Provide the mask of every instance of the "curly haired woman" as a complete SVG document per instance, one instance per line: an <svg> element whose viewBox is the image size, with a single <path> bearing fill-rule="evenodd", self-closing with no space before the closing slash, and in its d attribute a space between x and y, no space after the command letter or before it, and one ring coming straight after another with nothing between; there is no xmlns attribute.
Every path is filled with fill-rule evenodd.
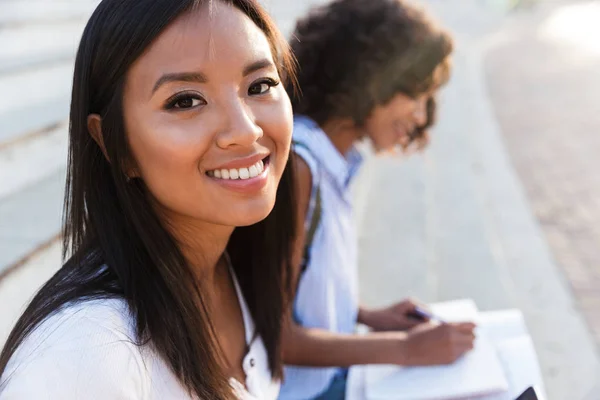
<svg viewBox="0 0 600 400"><path fill-rule="evenodd" d="M296 288L294 303L283 334L284 361L287 365L280 399L344 399L348 366L363 364L433 365L451 363L471 349L474 341L474 324L433 324L426 318L416 319L417 304L409 299L382 310L369 310L358 305L357 270L357 243L349 185L362 159L354 147L357 142L368 139L376 151L382 153L414 145L418 147L427 143L426 129L435 121L435 92L449 79L452 39L431 21L425 12L400 0L337 0L311 12L306 18L298 22L291 44L299 63L299 83L302 95L294 99L294 156L297 169L298 221L306 221L299 228L296 244L295 276ZM374 331L367 335L354 335L357 322L368 326Z"/></svg>

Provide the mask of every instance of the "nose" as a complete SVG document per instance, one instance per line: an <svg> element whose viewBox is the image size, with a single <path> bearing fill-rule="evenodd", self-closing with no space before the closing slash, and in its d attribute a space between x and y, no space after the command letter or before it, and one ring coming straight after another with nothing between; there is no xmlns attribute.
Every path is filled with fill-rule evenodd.
<svg viewBox="0 0 600 400"><path fill-rule="evenodd" d="M247 147L252 145L263 136L263 131L261 127L257 125L255 118L250 107L238 98L228 102L221 110L225 118L224 128L217 137L217 143L218 147L225 149L235 146Z"/></svg>
<svg viewBox="0 0 600 400"><path fill-rule="evenodd" d="M426 125L427 121L427 106L428 98L424 96L416 100L415 107L413 114L415 124L419 127Z"/></svg>

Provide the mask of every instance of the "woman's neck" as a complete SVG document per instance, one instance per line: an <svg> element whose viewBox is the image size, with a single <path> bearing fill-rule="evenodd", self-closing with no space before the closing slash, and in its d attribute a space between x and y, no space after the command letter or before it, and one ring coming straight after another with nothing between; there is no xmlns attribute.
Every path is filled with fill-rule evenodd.
<svg viewBox="0 0 600 400"><path fill-rule="evenodd" d="M245 377L241 364L246 350L246 341L243 315L229 266L229 261L223 256L234 228L227 226L213 224L201 221L178 218L168 218L171 231L177 241L184 256L196 275L198 286L201 292L210 323L214 329L219 334L216 340L220 350L219 355L222 366L228 375L244 381Z"/></svg>
<svg viewBox="0 0 600 400"><path fill-rule="evenodd" d="M321 128L326 134L336 149L345 157L355 143L362 138L363 132L357 128L354 122L348 119L331 119L322 124Z"/></svg>
<svg viewBox="0 0 600 400"><path fill-rule="evenodd" d="M199 282L207 288L211 288L215 286L218 265L225 265L219 262L222 258L229 240L235 227L214 224L203 221L193 220L179 216L169 215L167 219L169 229L177 242L185 258L192 268Z"/></svg>

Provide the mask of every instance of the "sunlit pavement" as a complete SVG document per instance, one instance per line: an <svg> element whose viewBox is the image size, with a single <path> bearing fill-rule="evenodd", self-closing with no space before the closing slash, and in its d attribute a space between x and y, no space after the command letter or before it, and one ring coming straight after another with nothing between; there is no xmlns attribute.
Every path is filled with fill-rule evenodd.
<svg viewBox="0 0 600 400"><path fill-rule="evenodd" d="M558 258L548 244L545 230L533 213L537 204L530 201L531 181L525 179L515 158L515 151L526 160L533 147L551 146L553 138L543 136L544 132L517 131L505 122L512 121L513 113L520 112L520 123L529 128L529 113L534 105L529 96L550 102L559 98L561 106L538 113L538 118L550 115L556 120L570 103L600 93L600 88L588 83L588 88L577 88L575 92L588 94L575 96L566 81L549 73L557 68L554 60L529 48L519 55L499 50L510 40L521 43L525 38L520 30L544 20L527 20L526 16L537 8L529 6L508 13L500 2L477 0L430 0L430 5L455 34L457 46L453 79L442 95L442 109L431 147L424 156L405 160L368 160L356 191L361 227L361 294L366 303L383 304L408 293L430 301L472 296L483 310L518 306L523 311L538 352L550 399L585 399L600 376L596 343L582 312L582 303L576 299ZM599 139L574 140L572 127L561 126L563 152L577 143L588 150ZM526 164L522 169L531 174L564 168L561 160L548 160L549 165ZM524 79L516 79L528 55L532 66ZM556 187L571 185L571 179L548 179L547 184ZM536 9L551 10L558 3L545 1ZM554 96L544 87L554 85L564 97ZM548 80L537 79L535 70L548 71ZM597 293L598 285L586 287L590 293ZM497 89L506 95L498 101ZM585 132L590 138L598 129ZM495 93L492 104L488 89ZM590 109L600 103L587 102ZM533 143L534 136L542 143Z"/></svg>
<svg viewBox="0 0 600 400"><path fill-rule="evenodd" d="M534 213L543 229L557 264L568 278L571 288L597 342L600 343L600 173L599 154L600 148L600 60L600 3L596 1L571 1L551 3L516 13L496 35L497 40L491 43L486 61L486 68L492 101L511 157L525 188Z"/></svg>

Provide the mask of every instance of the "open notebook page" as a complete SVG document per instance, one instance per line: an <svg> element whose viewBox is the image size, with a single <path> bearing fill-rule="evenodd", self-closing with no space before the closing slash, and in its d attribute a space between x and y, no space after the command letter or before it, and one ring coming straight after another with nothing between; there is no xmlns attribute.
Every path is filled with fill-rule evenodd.
<svg viewBox="0 0 600 400"><path fill-rule="evenodd" d="M367 366L365 375L366 381L366 394L368 399L376 400L380 399L399 400L432 400L463 399L478 396L504 392L508 389L508 384L501 364L493 344L484 337L479 337L476 343L475 349L453 364L448 366L418 367L405 368L394 366ZM439 316L449 322L466 321L477 321L477 308L471 300L462 300L433 305L432 310Z"/></svg>

